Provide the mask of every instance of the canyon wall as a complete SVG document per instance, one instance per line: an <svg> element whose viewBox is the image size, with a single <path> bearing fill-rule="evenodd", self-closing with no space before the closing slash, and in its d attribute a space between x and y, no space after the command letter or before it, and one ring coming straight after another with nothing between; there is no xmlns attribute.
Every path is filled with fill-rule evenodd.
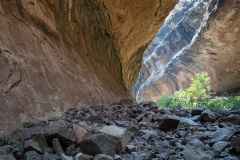
<svg viewBox="0 0 240 160"><path fill-rule="evenodd" d="M13 130L23 122L40 120L52 116L60 116L63 111L70 107L74 107L78 108L90 105L103 104L109 104L122 98L126 98L130 96L128 91L132 92L140 66L143 52L164 21L165 18L179 0L163 0L159 1L153 0L118 0L114 1L110 0L12 0L10 1L4 0L0 2L0 76L0 108L1 112L0 121L0 134Z"/></svg>
<svg viewBox="0 0 240 160"><path fill-rule="evenodd" d="M211 78L211 82L212 90L218 92L228 91L233 89L240 88L240 43L239 39L240 35L240 0L234 0L230 1L224 0L208 0L202 5L206 5L206 8L203 7L197 8L200 1L192 0L193 3L187 10L192 7L193 9L179 17L177 16L173 16L169 18L169 23L167 26L163 26L163 33L159 32L153 40L144 54L143 58L144 60L141 70L139 74L138 81L136 85L135 92L138 101L147 100L157 101L161 95L167 95L171 94L175 91L189 87L191 80L195 73L208 72ZM208 16L211 18L204 24L199 23L198 21ZM198 36L194 37L200 24L205 27L200 31ZM210 11L214 10L214 5L218 5L218 11L210 13ZM170 33L164 39L160 39L161 35L166 33ZM184 8L179 7L180 11L175 12L178 14L182 12ZM182 23L174 23L178 21Z"/></svg>

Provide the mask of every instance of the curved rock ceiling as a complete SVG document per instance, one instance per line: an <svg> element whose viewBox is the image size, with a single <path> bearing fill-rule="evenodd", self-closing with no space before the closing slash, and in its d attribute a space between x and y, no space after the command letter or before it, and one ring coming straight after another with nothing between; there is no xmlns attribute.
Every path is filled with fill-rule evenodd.
<svg viewBox="0 0 240 160"><path fill-rule="evenodd" d="M0 135L6 130L14 130L14 127L21 126L21 122L28 121L33 121L46 118L50 116L60 116L61 112L70 107L83 107L88 105L105 104L109 104L122 98L130 97L126 90L132 91L141 65L141 60L143 52L161 25L168 14L179 0L143 0L139 1L133 0L12 0L10 1L0 1L0 87L0 108L1 112L0 121Z"/></svg>
<svg viewBox="0 0 240 160"><path fill-rule="evenodd" d="M168 95L172 93L176 90L184 89L188 87L191 80L194 76L194 74L202 72L208 72L211 78L213 91L220 92L240 88L240 43L239 39L240 35L240 0L234 0L228 1L226 0L182 0L176 7L175 11L169 16L167 21L161 28L143 55L143 62L135 89L135 93L138 101L149 100L155 101L162 95ZM220 8L215 12L217 5Z"/></svg>

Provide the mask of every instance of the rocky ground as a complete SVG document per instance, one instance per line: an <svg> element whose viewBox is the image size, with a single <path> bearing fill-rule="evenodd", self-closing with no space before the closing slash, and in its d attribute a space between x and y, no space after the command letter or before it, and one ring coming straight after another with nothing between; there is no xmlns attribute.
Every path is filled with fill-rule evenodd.
<svg viewBox="0 0 240 160"><path fill-rule="evenodd" d="M209 160L213 159L220 160L236 160L240 159L240 110L222 111L215 111L205 110L200 107L195 107L192 111L175 109L174 110L160 109L152 102L143 102L139 104L135 104L130 100L122 100L109 107L99 106L92 106L87 109L69 109L62 117L54 117L46 121L41 121L37 123L25 123L22 130L21 128L10 135L0 138L0 160L56 160L60 159L67 160L164 160Z"/></svg>

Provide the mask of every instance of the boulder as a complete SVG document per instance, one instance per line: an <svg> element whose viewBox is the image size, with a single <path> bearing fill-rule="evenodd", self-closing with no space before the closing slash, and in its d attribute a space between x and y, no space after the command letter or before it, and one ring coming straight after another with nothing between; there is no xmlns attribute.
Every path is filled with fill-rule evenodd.
<svg viewBox="0 0 240 160"><path fill-rule="evenodd" d="M202 112L201 115L202 120L206 121L210 121L211 122L215 121L216 117L216 116L213 112L209 110L206 110Z"/></svg>
<svg viewBox="0 0 240 160"><path fill-rule="evenodd" d="M79 145L82 152L86 154L96 156L94 155L100 154L104 154L108 155L113 156L115 155L117 143L116 141L105 134L101 133L97 134L95 134L88 137L82 141L81 141Z"/></svg>
<svg viewBox="0 0 240 160"><path fill-rule="evenodd" d="M0 155L0 160L16 160L16 158L11 154L7 154L3 155ZM29 160L30 160L30 159L29 158Z"/></svg>
<svg viewBox="0 0 240 160"><path fill-rule="evenodd" d="M237 136L232 138L231 139L231 145L235 150L236 152L240 153L240 135Z"/></svg>
<svg viewBox="0 0 240 160"><path fill-rule="evenodd" d="M43 160L57 160L61 158L56 154L51 154L47 153L43 155Z"/></svg>
<svg viewBox="0 0 240 160"><path fill-rule="evenodd" d="M53 139L53 142L52 142L55 153L62 158L63 157L61 156L65 154L61 145L58 139L57 138Z"/></svg>
<svg viewBox="0 0 240 160"><path fill-rule="evenodd" d="M89 155L81 153L80 153L76 155L75 160L93 160L94 158L94 156Z"/></svg>
<svg viewBox="0 0 240 160"><path fill-rule="evenodd" d="M186 150L185 150L181 152L182 156L184 159L185 160L212 160L212 157L209 155L208 155L205 153L199 150L194 150L188 149Z"/></svg>
<svg viewBox="0 0 240 160"><path fill-rule="evenodd" d="M37 141L39 145L42 150L44 150L44 149L49 147L47 142L45 138L42 134L38 134L40 135L36 135L32 137L32 140L36 141L36 143Z"/></svg>
<svg viewBox="0 0 240 160"><path fill-rule="evenodd" d="M93 160L114 160L113 157L103 154L97 154L94 158Z"/></svg>
<svg viewBox="0 0 240 160"><path fill-rule="evenodd" d="M201 140L197 139L192 139L194 140L189 141L186 146L190 149L197 150L195 149L199 149L204 150L205 146L203 142Z"/></svg>
<svg viewBox="0 0 240 160"><path fill-rule="evenodd" d="M29 151L25 153L25 159L28 160L43 160L43 156L39 154L35 151Z"/></svg>
<svg viewBox="0 0 240 160"><path fill-rule="evenodd" d="M213 152L216 154L214 155L219 155L227 146L229 143L230 142L219 141L213 144L215 145L212 146Z"/></svg>
<svg viewBox="0 0 240 160"><path fill-rule="evenodd" d="M216 131L213 135L213 137L211 141L212 142L224 141L228 141L230 137L234 134L233 130L230 128L220 128L220 129Z"/></svg>
<svg viewBox="0 0 240 160"><path fill-rule="evenodd" d="M129 158L129 160L142 160L140 156L137 152L132 152Z"/></svg>
<svg viewBox="0 0 240 160"><path fill-rule="evenodd" d="M127 129L120 127L112 125L110 126L106 126L101 129L100 132L104 133L110 136L118 143L116 152L120 153L124 151L127 144L129 143L130 139L130 134L127 130Z"/></svg>
<svg viewBox="0 0 240 160"><path fill-rule="evenodd" d="M40 154L43 153L42 149L40 148L39 143L33 140L29 140L25 142L24 146L24 150L25 152L30 151L35 151Z"/></svg>
<svg viewBox="0 0 240 160"><path fill-rule="evenodd" d="M126 152L130 154L133 152L135 152L136 148L136 146L132 145L127 145L126 148Z"/></svg>
<svg viewBox="0 0 240 160"><path fill-rule="evenodd" d="M67 146L75 142L76 140L75 134L74 134L72 130L68 128L68 125L63 122L57 121L55 122L54 122L45 128L44 130L46 134L45 137L48 142L49 143L51 144L53 139L56 138L58 138L62 145Z"/></svg>
<svg viewBox="0 0 240 160"><path fill-rule="evenodd" d="M232 114L226 117L222 117L217 120L221 122L226 122L230 123L235 124L235 125L240 124L240 116L238 115Z"/></svg>
<svg viewBox="0 0 240 160"><path fill-rule="evenodd" d="M176 129L177 128L180 121L179 118L175 117L177 116L168 115L166 116L165 116L161 124L160 125L160 130L167 131L168 131L172 129Z"/></svg>
<svg viewBox="0 0 240 160"><path fill-rule="evenodd" d="M81 143L79 142L81 141L88 136L88 132L84 129L78 125L77 124L73 124L73 132L75 133L77 141L77 144Z"/></svg>
<svg viewBox="0 0 240 160"><path fill-rule="evenodd" d="M193 116L200 115L204 110L204 108L202 107L196 106L192 109L191 114Z"/></svg>

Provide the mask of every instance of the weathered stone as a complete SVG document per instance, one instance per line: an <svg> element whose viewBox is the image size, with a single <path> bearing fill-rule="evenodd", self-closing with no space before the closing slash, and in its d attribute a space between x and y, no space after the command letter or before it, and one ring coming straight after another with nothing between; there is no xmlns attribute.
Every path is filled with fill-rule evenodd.
<svg viewBox="0 0 240 160"><path fill-rule="evenodd" d="M213 144L215 145L212 146L213 152L216 154L214 155L219 155L227 146L229 143L227 143L229 142L219 141Z"/></svg>
<svg viewBox="0 0 240 160"><path fill-rule="evenodd" d="M16 160L16 158L11 154L8 154L4 155L0 155L0 160ZM29 160L30 160L30 159L29 158Z"/></svg>
<svg viewBox="0 0 240 160"><path fill-rule="evenodd" d="M226 122L230 123L235 124L235 125L240 124L240 116L238 115L232 114L226 117L222 117L218 119L220 122Z"/></svg>
<svg viewBox="0 0 240 160"><path fill-rule="evenodd" d="M182 117L177 117L180 121L182 123L186 125L193 126L198 126L199 124L188 118Z"/></svg>
<svg viewBox="0 0 240 160"><path fill-rule="evenodd" d="M75 157L75 160L93 160L94 158L94 156L88 155L82 153L78 153Z"/></svg>
<svg viewBox="0 0 240 160"><path fill-rule="evenodd" d="M42 155L39 154L35 151L29 151L25 153L26 160L43 160L43 159Z"/></svg>
<svg viewBox="0 0 240 160"><path fill-rule="evenodd" d="M213 112L209 110L206 110L201 113L201 117L204 121L208 121L212 122L215 121L216 117L214 113Z"/></svg>
<svg viewBox="0 0 240 160"><path fill-rule="evenodd" d="M202 107L196 106L192 109L191 114L193 116L200 115L204 110L204 108Z"/></svg>
<svg viewBox="0 0 240 160"><path fill-rule="evenodd" d="M139 121L147 114L146 110L145 112L141 114L136 117L136 120Z"/></svg>
<svg viewBox="0 0 240 160"><path fill-rule="evenodd" d="M129 160L142 160L140 156L137 152L132 152L129 158Z"/></svg>
<svg viewBox="0 0 240 160"><path fill-rule="evenodd" d="M115 155L114 158L114 160L120 160L121 156L119 155Z"/></svg>
<svg viewBox="0 0 240 160"><path fill-rule="evenodd" d="M201 120L201 116L200 115L196 115L196 116L189 118L192 120L196 122Z"/></svg>
<svg viewBox="0 0 240 160"><path fill-rule="evenodd" d="M77 140L77 144L79 144L82 140L88 136L88 132L84 129L78 125L77 124L73 124L73 130L76 136Z"/></svg>
<svg viewBox="0 0 240 160"><path fill-rule="evenodd" d="M65 155L66 154L62 154L62 156L61 156L63 160L74 160L73 157Z"/></svg>
<svg viewBox="0 0 240 160"><path fill-rule="evenodd" d="M131 132L135 132L139 130L139 127L137 125L133 125L133 124L129 126L127 130Z"/></svg>
<svg viewBox="0 0 240 160"><path fill-rule="evenodd" d="M42 134L38 134L40 135L36 135L32 137L32 140L36 141L36 143L37 141L39 145L43 152L43 148L44 149L49 147L47 142L45 138Z"/></svg>
<svg viewBox="0 0 240 160"><path fill-rule="evenodd" d="M102 123L100 124L104 123L103 117L100 115L91 115L87 118L86 122L87 121L94 123Z"/></svg>
<svg viewBox="0 0 240 160"><path fill-rule="evenodd" d="M216 127L209 123L208 125L207 123L207 129L211 131L216 131L218 129Z"/></svg>
<svg viewBox="0 0 240 160"><path fill-rule="evenodd" d="M180 121L179 119L174 116L168 115L166 116L165 116L161 124L160 125L160 130L167 131L172 130L170 129L175 129L177 128Z"/></svg>
<svg viewBox="0 0 240 160"><path fill-rule="evenodd" d="M94 158L93 160L114 160L113 157L103 154L97 154Z"/></svg>
<svg viewBox="0 0 240 160"><path fill-rule="evenodd" d="M144 151L144 152L140 154L141 158L144 160L151 160L156 157L156 154L150 151Z"/></svg>
<svg viewBox="0 0 240 160"><path fill-rule="evenodd" d="M126 121L120 121L116 120L114 121L117 126L122 127L127 126L128 122Z"/></svg>
<svg viewBox="0 0 240 160"><path fill-rule="evenodd" d="M187 136L187 141L191 141L193 139L198 139L202 141L206 140L207 138L208 140L209 135L205 133L197 131L198 132L195 132L192 136L191 134L188 138Z"/></svg>
<svg viewBox="0 0 240 160"><path fill-rule="evenodd" d="M4 146L0 146L0 155L9 154L10 152L11 146L10 145L6 145Z"/></svg>
<svg viewBox="0 0 240 160"><path fill-rule="evenodd" d="M183 155L184 160L204 160L202 159L207 160L212 160L212 157L201 151L197 150L185 150L180 153Z"/></svg>
<svg viewBox="0 0 240 160"><path fill-rule="evenodd" d="M127 153L131 153L136 151L136 146L132 145L127 145L126 147L126 151Z"/></svg>
<svg viewBox="0 0 240 160"><path fill-rule="evenodd" d="M194 140L189 141L186 146L190 149L197 150L195 149L199 149L204 150L205 146L201 140L197 139L192 139Z"/></svg>
<svg viewBox="0 0 240 160"><path fill-rule="evenodd" d="M211 141L211 142L226 141L230 140L228 139L235 133L231 130L233 129L227 128L222 128L218 129L213 135L213 137Z"/></svg>
<svg viewBox="0 0 240 160"><path fill-rule="evenodd" d="M60 139L58 140L63 144L61 145L67 146L75 142L76 140L76 138L72 130L70 130L67 126L67 125L62 122L56 121L58 122L53 122L53 123L46 127L45 126L44 132L45 130L46 135L45 137L48 142L49 143L51 144L53 139L56 138Z"/></svg>
<svg viewBox="0 0 240 160"><path fill-rule="evenodd" d="M65 154L61 145L58 139L57 138L53 139L53 142L52 142L55 153L62 158L63 158L64 153Z"/></svg>
<svg viewBox="0 0 240 160"><path fill-rule="evenodd" d="M240 152L240 135L237 136L232 138L231 139L231 146L238 152Z"/></svg>
<svg viewBox="0 0 240 160"><path fill-rule="evenodd" d="M24 129L25 128L29 128L33 126L34 125L36 124L32 122L26 122L24 123L23 124Z"/></svg>
<svg viewBox="0 0 240 160"><path fill-rule="evenodd" d="M148 135L152 135L150 136L157 137L158 135L158 133L156 131L152 130L140 130L134 134L137 136L142 136L147 134Z"/></svg>
<svg viewBox="0 0 240 160"><path fill-rule="evenodd" d="M0 146L2 146L6 144L6 140L5 142L4 138L0 137Z"/></svg>
<svg viewBox="0 0 240 160"><path fill-rule="evenodd" d="M102 133L100 134L95 134L88 137L82 141L81 141L79 145L82 152L86 154L92 155L94 156L98 154L104 154L112 156L114 156L116 151L117 142L111 138L110 138L106 135Z"/></svg>
<svg viewBox="0 0 240 160"><path fill-rule="evenodd" d="M39 143L33 140L29 140L25 142L24 146L24 150L25 152L30 151L35 151L39 153L39 154L43 153L42 149L40 148Z"/></svg>
<svg viewBox="0 0 240 160"><path fill-rule="evenodd" d="M129 143L130 139L130 135L127 130L127 129L115 126L111 125L113 126L106 126L101 129L100 132L104 133L112 137L117 141L118 145L117 146L117 150L115 150L119 153L123 152L124 151L127 144Z"/></svg>
<svg viewBox="0 0 240 160"><path fill-rule="evenodd" d="M51 154L47 153L43 155L43 160L57 160L61 158L57 155L55 154Z"/></svg>

